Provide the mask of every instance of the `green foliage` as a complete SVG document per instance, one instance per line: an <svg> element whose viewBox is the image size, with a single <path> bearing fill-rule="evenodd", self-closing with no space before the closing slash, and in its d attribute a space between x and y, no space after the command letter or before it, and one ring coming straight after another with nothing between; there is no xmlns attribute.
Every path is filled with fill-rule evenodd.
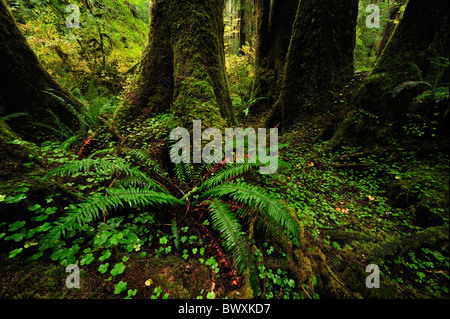
<svg viewBox="0 0 450 319"><path fill-rule="evenodd" d="M412 99L405 121L403 123L402 128L406 135L417 137L436 137L440 123L444 123L448 120L449 108L449 86L448 79L443 78L444 74L448 73L449 67L449 58L439 57L441 58L432 60L433 69L428 79L424 79L423 73L417 65L411 63L407 64L415 71L413 76L418 80L409 80L400 84L394 89L393 94L394 98L405 92L421 92Z"/></svg>
<svg viewBox="0 0 450 319"><path fill-rule="evenodd" d="M249 93L245 93L241 96L237 96L233 101L233 105L235 109L237 114L241 113L242 112L245 117L247 117L249 113L250 109L254 104L260 100L263 100L267 98L263 97L258 97L259 93L258 90L255 90Z"/></svg>
<svg viewBox="0 0 450 319"><path fill-rule="evenodd" d="M70 91L75 83L84 91L88 90L89 84L93 79L101 87L110 93L117 94L126 82L130 72L136 65L147 40L149 17L148 10L149 3L140 1L108 0L100 2L86 1L71 1L70 4L78 5L80 9L80 28L66 28L65 22L69 14L65 10L69 3L64 1L28 1L17 0L10 1L13 14L17 20L22 22L18 25L27 38L30 46L36 53L43 65L52 76Z"/></svg>
<svg viewBox="0 0 450 319"><path fill-rule="evenodd" d="M380 29L374 28L369 29L366 25L366 20L370 13L365 12L368 5L374 3L371 1L365 0L359 2L359 13L356 31L355 60L355 69L358 71L370 71L375 63L376 61L376 54L375 49L379 44L383 36L383 32L386 27L387 23L399 23L399 21L391 21L388 17L390 9L397 5L393 2L378 2L377 4L380 9L381 18L380 19Z"/></svg>
<svg viewBox="0 0 450 319"><path fill-rule="evenodd" d="M231 252L235 255L237 268L242 273L249 267L251 258L245 234L235 214L233 214L228 205L219 201L209 200L204 202L210 205L211 217L213 221L213 227L221 233L221 237L223 240L223 245L227 251Z"/></svg>
<svg viewBox="0 0 450 319"><path fill-rule="evenodd" d="M200 204L209 204L209 213L213 221L212 226L220 235L223 241L223 245L227 252L233 254L237 268L241 274L248 270L251 287L255 294L260 294L257 280L256 269L247 235L243 230L241 219L249 220L258 218L260 225L268 228L269 232L280 238L280 230L284 231L289 236L295 237L299 235L298 223L292 218L289 210L282 202L268 194L260 187L243 182L234 182L253 168L257 164L246 163L226 165L213 174L206 178L197 172L202 172L206 169L205 175L209 174L211 168L206 164L202 164L197 167L181 163L174 169L178 179L184 181L189 181L188 176L195 176L195 184L198 184L183 197L187 200L192 197ZM238 208L231 209L238 204Z"/></svg>

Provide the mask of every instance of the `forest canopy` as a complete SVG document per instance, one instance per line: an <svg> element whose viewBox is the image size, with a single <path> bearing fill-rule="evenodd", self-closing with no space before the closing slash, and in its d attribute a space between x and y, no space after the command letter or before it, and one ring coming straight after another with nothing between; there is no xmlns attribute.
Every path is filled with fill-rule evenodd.
<svg viewBox="0 0 450 319"><path fill-rule="evenodd" d="M0 0L0 299L434 299L449 299L449 3L445 0L188 0L104 0Z"/></svg>

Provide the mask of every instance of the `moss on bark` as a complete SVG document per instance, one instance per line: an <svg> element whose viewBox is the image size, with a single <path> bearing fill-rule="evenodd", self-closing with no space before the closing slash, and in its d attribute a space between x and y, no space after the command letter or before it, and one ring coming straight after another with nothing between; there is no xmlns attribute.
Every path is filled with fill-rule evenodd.
<svg viewBox="0 0 450 319"><path fill-rule="evenodd" d="M30 143L21 140L15 133L11 131L10 127L0 118L0 177L11 178L9 171L9 169L17 170L22 169L24 164L32 162L39 165L43 163L38 154L34 145Z"/></svg>
<svg viewBox="0 0 450 319"><path fill-rule="evenodd" d="M306 118L318 113L325 111L332 98L330 92L343 83L348 77L352 76L354 71L353 54L355 43L356 26L358 10L358 1L354 0L345 3L341 1L301 0L298 6L285 66L281 92L275 108L270 117L269 124L280 121L285 129L301 118Z"/></svg>
<svg viewBox="0 0 450 319"><path fill-rule="evenodd" d="M133 86L127 95L124 104L116 114L116 120L121 121L131 115L142 114L149 116L156 113L170 111L178 120L179 124L188 127L194 119L201 119L206 121L205 125L222 127L226 124L236 124L229 93L225 70L225 59L223 35L224 31L223 18L224 0L200 0L184 2L173 1L154 1L152 8L152 22L149 43L142 61L140 71Z"/></svg>
<svg viewBox="0 0 450 319"><path fill-rule="evenodd" d="M0 75L0 111L5 115L20 112L24 112L30 114L33 119L41 122L53 118L47 110L50 110L59 117L62 122L69 126L73 125L73 114L64 106L70 104L77 108L82 104L65 90L56 82L50 76L42 67L33 51L28 45L25 38L18 28L14 19L5 3L0 0ZM23 134L22 128L31 131L30 127L23 127L23 120L21 121L15 121L10 123L16 132ZM29 132L28 137L33 138L33 132Z"/></svg>
<svg viewBox="0 0 450 319"><path fill-rule="evenodd" d="M282 79L292 31L292 25L294 21L299 0L278 0L274 1L256 0L257 34L255 53L255 78L254 91L258 90L259 95L267 98L263 104L268 105L273 105L280 93Z"/></svg>
<svg viewBox="0 0 450 319"><path fill-rule="evenodd" d="M448 1L433 0L425 2L416 0L410 0L407 6L403 18L380 57L369 77L356 94L355 105L382 117L385 122L390 122L400 119L408 110L412 98L421 93L416 91L418 86L413 87L409 94L404 94L393 97L394 89L406 81L435 80L431 78L434 70L433 59L440 57L448 57L449 44L448 40L449 32L448 26L449 22L449 5Z"/></svg>

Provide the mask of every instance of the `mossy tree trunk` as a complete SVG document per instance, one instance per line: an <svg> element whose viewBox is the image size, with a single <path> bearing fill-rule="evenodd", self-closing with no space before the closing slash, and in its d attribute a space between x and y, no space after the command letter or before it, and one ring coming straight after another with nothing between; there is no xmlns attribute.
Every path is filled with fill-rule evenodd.
<svg viewBox="0 0 450 319"><path fill-rule="evenodd" d="M273 1L267 0L257 0L255 3L256 6L257 26L255 56L255 81L254 90L258 90L258 95L267 98L262 104L270 106L275 102L279 95L281 82L291 37L293 23L295 19L296 10L298 6L299 0L277 0Z"/></svg>
<svg viewBox="0 0 450 319"><path fill-rule="evenodd" d="M68 103L75 107L80 107L81 103L65 90L43 69L34 53L27 43L25 38L20 31L10 11L3 0L0 0L0 108L0 114L5 115L22 112L31 115L33 121L40 122L51 121L52 117L48 111L49 110L55 114L61 121L70 127L73 127L73 123L74 115L65 107ZM22 117L20 121L12 121L10 124L14 130L22 135L33 136L33 130L31 126L24 126L24 121Z"/></svg>
<svg viewBox="0 0 450 319"><path fill-rule="evenodd" d="M400 119L408 110L412 99L424 91L424 87L416 86L395 97L393 93L400 85L409 81L426 81L435 82L435 68L433 61L440 57L449 57L449 16L448 11L450 2L441 0L422 1L418 0L409 0L404 15L366 82L361 87L356 94L355 102L357 106L382 117L384 122L390 122Z"/></svg>
<svg viewBox="0 0 450 319"><path fill-rule="evenodd" d="M389 19L385 27L383 32L382 39L375 45L376 56L379 57L385 48L388 43L398 24L401 20L403 13L402 7L406 4L407 0L397 0L390 6L389 11Z"/></svg>
<svg viewBox="0 0 450 319"><path fill-rule="evenodd" d="M247 5L246 0L239 0L239 17L240 21L239 26L239 49L246 45L247 37L247 26L246 11Z"/></svg>
<svg viewBox="0 0 450 319"><path fill-rule="evenodd" d="M38 164L43 164L32 144L21 140L0 117L0 180L11 178L11 170L15 172L22 170L24 168L23 164L31 162Z"/></svg>
<svg viewBox="0 0 450 319"><path fill-rule="evenodd" d="M144 54L138 74L134 83L126 95L125 102L116 114L116 119L120 122L131 116L141 115L148 116L161 112L170 112L179 119L178 124L188 127L192 126L192 121L197 119L212 127L223 127L228 124L235 124L235 117L233 111L226 78L224 44L224 25L223 20L224 0L197 0L180 2L175 0L155 0L151 9L151 22L149 42Z"/></svg>
<svg viewBox="0 0 450 319"><path fill-rule="evenodd" d="M283 128L287 128L298 120L308 118L315 114L326 111L327 107L332 100L331 91L337 88L354 73L354 61L353 57L356 38L356 28L358 13L358 0L349 1L329 0L302 0L298 5L284 71L284 75L281 86L281 93L269 120L270 125L281 121Z"/></svg>

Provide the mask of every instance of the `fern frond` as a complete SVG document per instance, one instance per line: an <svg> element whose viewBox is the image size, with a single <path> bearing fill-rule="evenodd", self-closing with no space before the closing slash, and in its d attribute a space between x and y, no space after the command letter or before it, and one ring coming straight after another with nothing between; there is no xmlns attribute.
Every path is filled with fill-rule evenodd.
<svg viewBox="0 0 450 319"><path fill-rule="evenodd" d="M73 144L82 137L79 136L81 135L75 135L71 137L70 137L63 142L58 146L59 149L66 150Z"/></svg>
<svg viewBox="0 0 450 319"><path fill-rule="evenodd" d="M195 181L194 176L194 170L192 164L188 163L178 163L180 164L176 164L174 169L175 175L180 183L181 184L187 184L193 181Z"/></svg>
<svg viewBox="0 0 450 319"><path fill-rule="evenodd" d="M89 128L90 126L84 113L82 112L80 112L74 108L71 104L66 104L66 108L80 121L81 127L83 129Z"/></svg>
<svg viewBox="0 0 450 319"><path fill-rule="evenodd" d="M42 92L47 94L59 102L60 104L65 105L66 103L66 101L64 99L57 95L52 92L56 92L55 90L51 89L46 89L48 90L43 90Z"/></svg>
<svg viewBox="0 0 450 319"><path fill-rule="evenodd" d="M131 163L126 163L124 159L117 157L112 160L98 159L90 159L90 158L72 162L58 167L47 173L44 177L44 180L51 176L65 176L77 173L86 173L93 170L100 174L111 176L116 173L123 173L128 177L132 177L138 179L143 183L145 183L145 188L150 188L164 192L165 190L162 186L152 180L148 175L141 171L140 171L138 167L131 167Z"/></svg>
<svg viewBox="0 0 450 319"><path fill-rule="evenodd" d="M150 157L150 155L140 150L136 149L130 151L129 154L144 164L153 171L161 175L165 175L158 163Z"/></svg>
<svg viewBox="0 0 450 319"><path fill-rule="evenodd" d="M108 196L97 193L93 195L84 203L77 205L71 205L67 214L55 222L52 229L43 240L43 249L48 248L63 236L69 231L79 229L88 224L101 217L104 211L114 210L127 204L130 208L135 208L153 205L168 204L173 205L186 204L169 194L158 192L148 189L128 188L130 189L120 188L111 188L107 190Z"/></svg>
<svg viewBox="0 0 450 319"><path fill-rule="evenodd" d="M105 149L104 149L93 152L92 154L87 157L91 159L98 155L107 153L111 153L114 149L113 147Z"/></svg>
<svg viewBox="0 0 450 319"><path fill-rule="evenodd" d="M227 204L219 200L209 200L204 202L209 204L211 215L213 228L222 235L219 237L223 240L223 244L227 252L233 254L235 259L236 265L239 272L242 273L251 266L251 257L250 250L248 247L248 243L245 234L242 230L242 227L239 221L232 212Z"/></svg>
<svg viewBox="0 0 450 319"><path fill-rule="evenodd" d="M257 208L266 220L275 227L280 227L286 231L287 233L296 237L299 235L299 231L297 222L292 217L287 207L281 202L270 195L259 187L242 182L236 183L229 182L215 187L205 192L202 196L220 197L218 198L228 197L235 201L243 204L250 208Z"/></svg>
<svg viewBox="0 0 450 319"><path fill-rule="evenodd" d="M3 117L2 118L3 121L6 122L19 117L30 117L30 115L29 113L21 112L17 112L19 113L14 113L7 115Z"/></svg>
<svg viewBox="0 0 450 319"><path fill-rule="evenodd" d="M66 138L66 139L76 134L66 125L60 119L52 110L48 109L47 108L47 112L52 116L54 124L56 125L57 129L53 129L60 135Z"/></svg>
<svg viewBox="0 0 450 319"><path fill-rule="evenodd" d="M410 89L416 87L420 85L423 85L428 87L431 89L434 87L429 83L425 81L406 81L395 88L392 95L393 95L394 98L400 94L400 93L406 89Z"/></svg>
<svg viewBox="0 0 450 319"><path fill-rule="evenodd" d="M120 180L119 183L124 187L149 187L148 179L146 179L135 177L127 177L125 178Z"/></svg>
<svg viewBox="0 0 450 319"><path fill-rule="evenodd" d="M199 189L208 189L215 186L241 176L252 169L254 167L258 164L244 163L238 163L236 164L230 164L223 168L212 177L203 182Z"/></svg>
<svg viewBox="0 0 450 319"><path fill-rule="evenodd" d="M106 175L110 175L114 173L117 167L123 164L118 161L113 162L95 159L84 159L79 161L74 161L70 163L62 165L48 172L44 177L45 179L51 176L58 176L60 177L70 175L77 173L86 173L92 169L94 169L98 172L105 173Z"/></svg>

